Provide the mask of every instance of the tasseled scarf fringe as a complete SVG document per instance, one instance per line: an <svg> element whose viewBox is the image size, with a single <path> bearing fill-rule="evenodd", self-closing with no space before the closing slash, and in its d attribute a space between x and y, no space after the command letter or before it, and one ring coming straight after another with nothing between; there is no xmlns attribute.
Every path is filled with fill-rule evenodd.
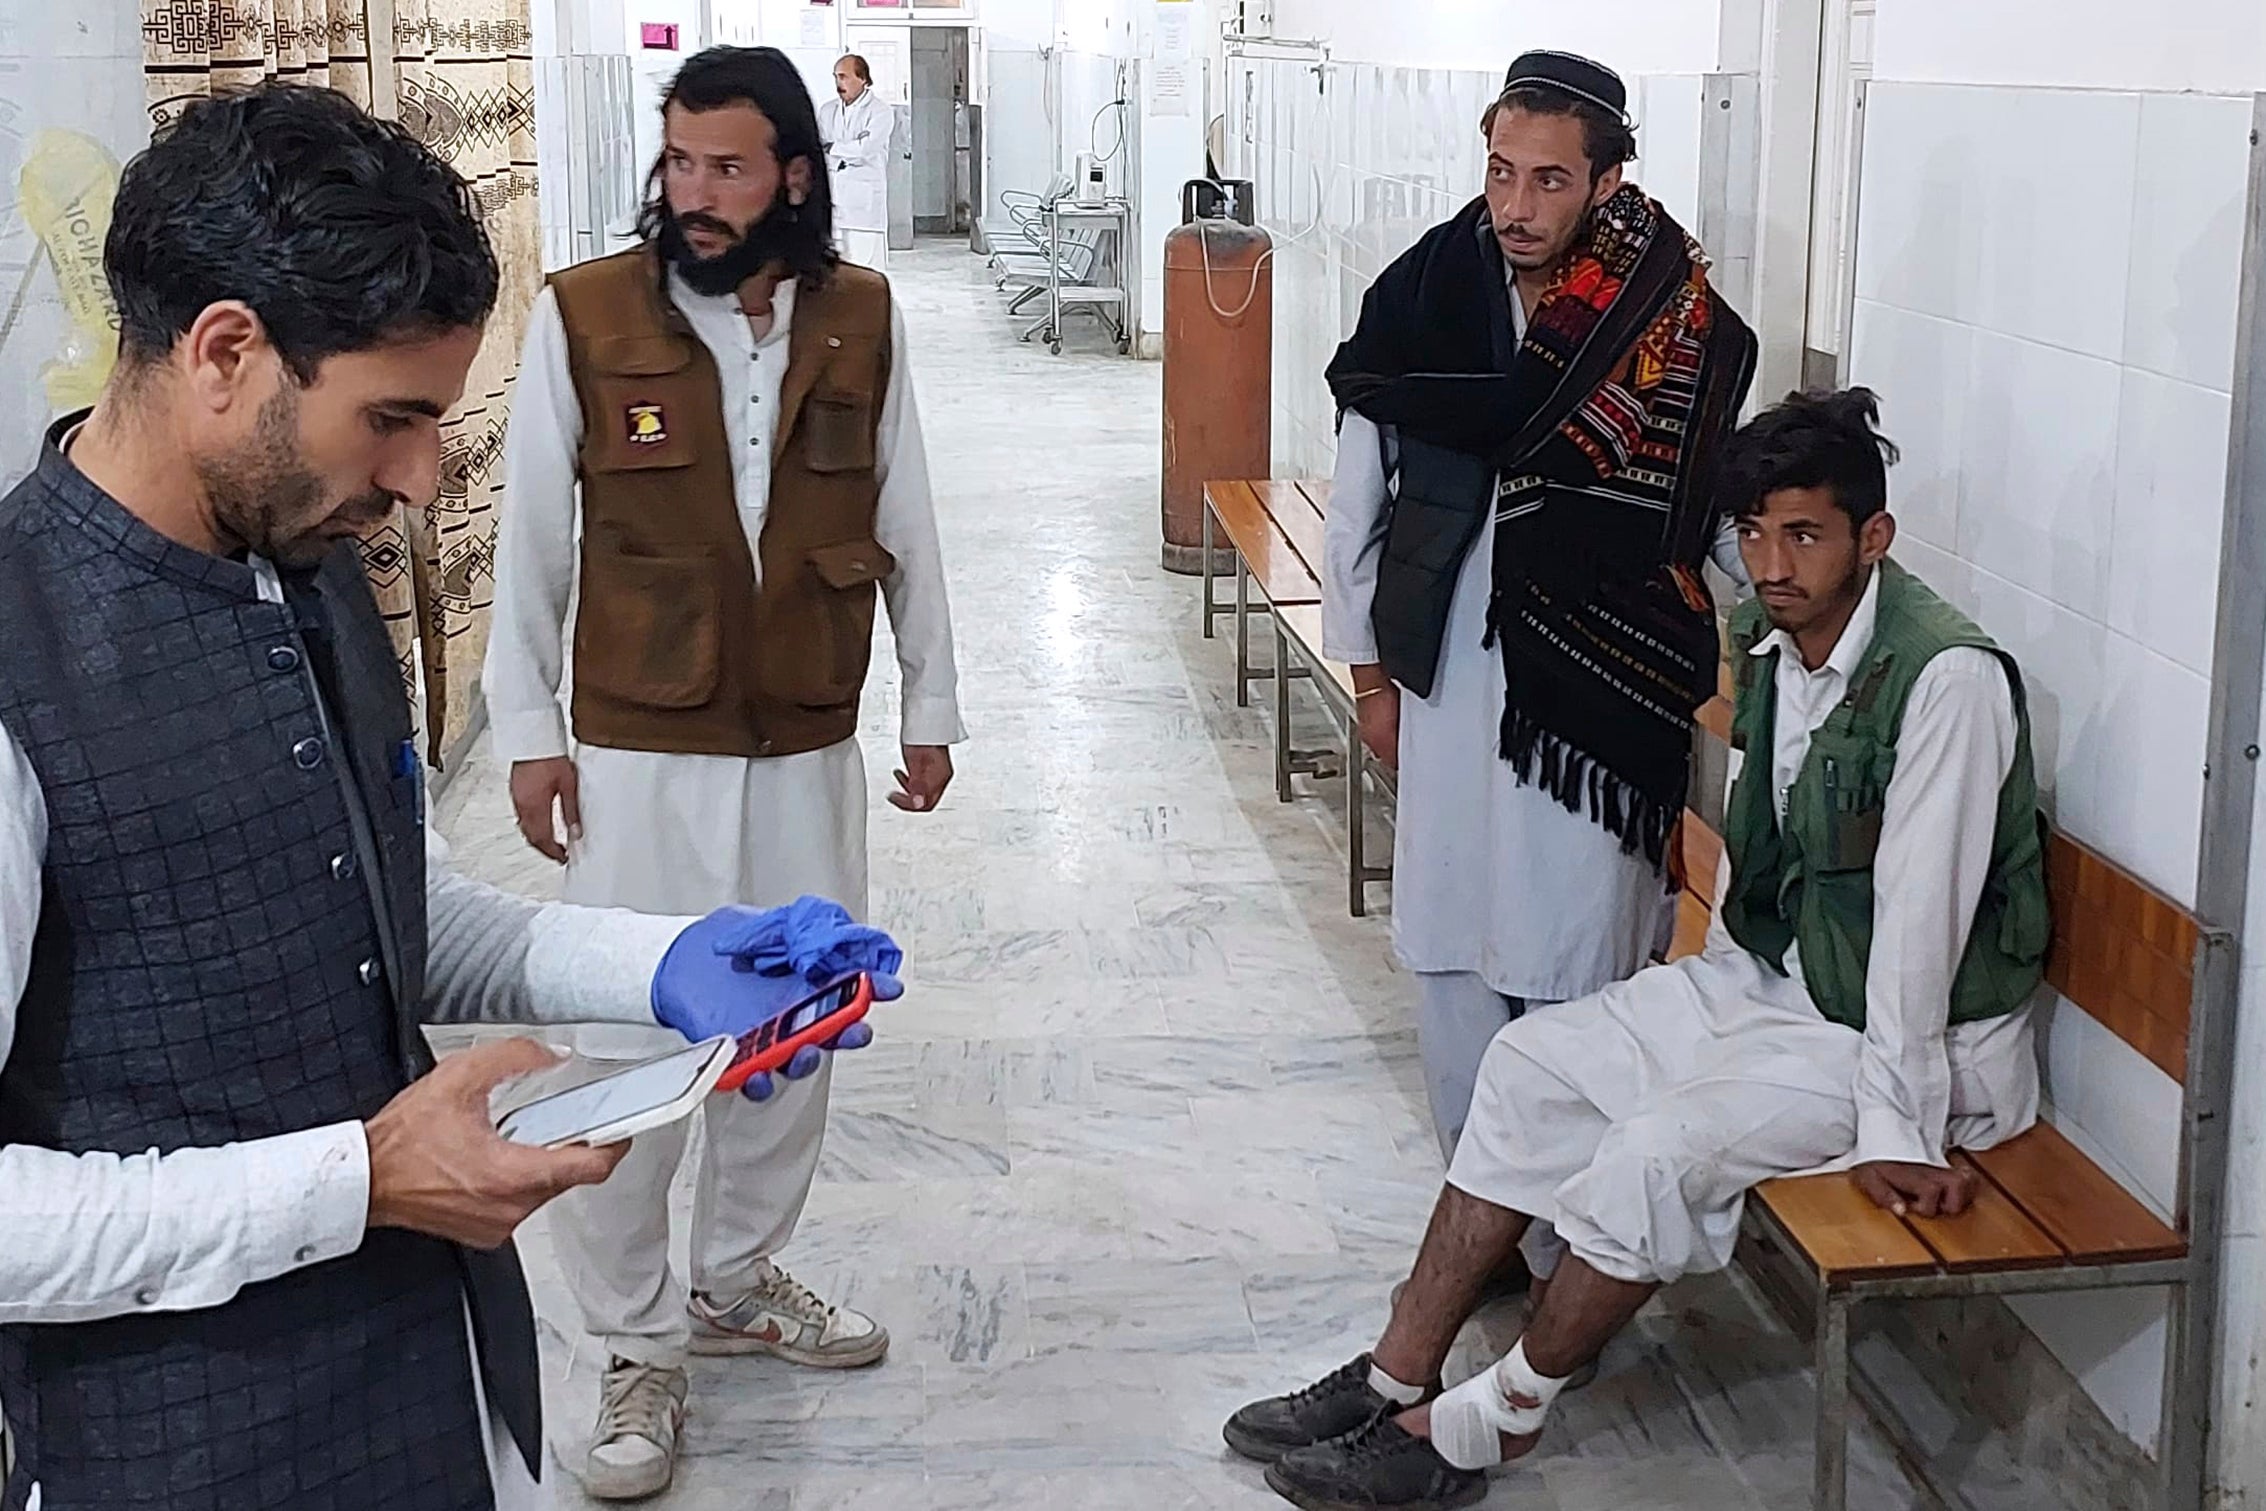
<svg viewBox="0 0 2266 1511"><path fill-rule="evenodd" d="M1507 708L1502 722L1500 753L1523 784L1539 786L1569 812L1583 814L1619 839L1624 853L1642 852L1657 871L1664 866L1668 841L1682 810L1681 801L1671 805L1658 802L1516 710Z"/></svg>

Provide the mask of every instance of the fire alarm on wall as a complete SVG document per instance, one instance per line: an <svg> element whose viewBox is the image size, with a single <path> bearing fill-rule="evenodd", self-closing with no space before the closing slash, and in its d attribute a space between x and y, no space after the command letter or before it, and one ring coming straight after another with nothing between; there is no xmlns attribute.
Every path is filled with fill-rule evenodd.
<svg viewBox="0 0 2266 1511"><path fill-rule="evenodd" d="M660 23L648 22L641 24L641 39L643 48L651 50L679 50L679 25L675 23Z"/></svg>

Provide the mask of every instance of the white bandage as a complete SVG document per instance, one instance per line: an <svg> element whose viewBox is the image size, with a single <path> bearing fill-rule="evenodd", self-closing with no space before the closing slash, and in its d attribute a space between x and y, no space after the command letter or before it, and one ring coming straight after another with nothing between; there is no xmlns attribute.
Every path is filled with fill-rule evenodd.
<svg viewBox="0 0 2266 1511"><path fill-rule="evenodd" d="M1566 1379L1540 1376L1527 1362L1522 1339L1505 1358L1439 1397L1430 1407L1430 1435L1434 1448L1451 1466L1473 1471L1502 1463L1501 1435L1522 1436L1540 1431L1550 1406L1565 1385Z"/></svg>

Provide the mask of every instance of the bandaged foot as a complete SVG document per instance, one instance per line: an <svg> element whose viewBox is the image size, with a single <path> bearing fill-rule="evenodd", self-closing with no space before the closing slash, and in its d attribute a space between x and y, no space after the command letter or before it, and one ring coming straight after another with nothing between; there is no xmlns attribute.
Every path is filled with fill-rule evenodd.
<svg viewBox="0 0 2266 1511"><path fill-rule="evenodd" d="M1542 1376L1527 1363L1523 1338L1502 1360L1434 1400L1429 1410L1430 1437L1436 1451L1453 1467L1472 1471L1504 1462L1503 1437L1531 1437L1540 1432L1551 1404L1565 1387L1567 1379Z"/></svg>

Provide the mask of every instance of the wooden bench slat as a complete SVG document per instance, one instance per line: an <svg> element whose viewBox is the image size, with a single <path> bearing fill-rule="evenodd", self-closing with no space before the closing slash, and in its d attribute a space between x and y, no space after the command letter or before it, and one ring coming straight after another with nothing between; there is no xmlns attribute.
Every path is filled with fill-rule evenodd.
<svg viewBox="0 0 2266 1511"><path fill-rule="evenodd" d="M1925 1218L1908 1215L1904 1223L1953 1271L1995 1270L2059 1266L2067 1260L2066 1249L2027 1215L2005 1192L1980 1173L1971 1207L1956 1218ZM1951 1157L1952 1164L1975 1170L1970 1156L1956 1151Z"/></svg>
<svg viewBox="0 0 2266 1511"><path fill-rule="evenodd" d="M1297 485L1306 495L1318 515L1327 516L1334 483L1328 479L1304 479Z"/></svg>
<svg viewBox="0 0 2266 1511"><path fill-rule="evenodd" d="M1325 544L1322 518L1295 482L1275 480L1253 486L1259 504L1296 550L1312 576L1319 580L1323 574Z"/></svg>
<svg viewBox="0 0 2266 1511"><path fill-rule="evenodd" d="M1703 910L1712 908L1719 867L1723 851L1723 842L1715 830L1687 809L1681 828L1682 857L1686 892L1697 898Z"/></svg>
<svg viewBox="0 0 2266 1511"><path fill-rule="evenodd" d="M1689 889L1679 894L1673 938L1666 959L1673 961L1701 953L1712 917L1712 910L1707 902Z"/></svg>
<svg viewBox="0 0 2266 1511"><path fill-rule="evenodd" d="M1865 1196L1845 1172L1770 1180L1757 1187L1752 1196L1764 1203L1829 1284L1837 1280L1937 1272L1936 1256L1904 1223Z"/></svg>
<svg viewBox="0 0 2266 1511"><path fill-rule="evenodd" d="M1982 1172L2077 1262L2136 1261L2181 1257L2187 1250L2183 1239L2049 1123L2040 1122L2026 1133L1996 1148L1968 1155Z"/></svg>
<svg viewBox="0 0 2266 1511"><path fill-rule="evenodd" d="M1287 537L1276 527L1248 483L1230 481L1205 484L1205 502L1267 600L1276 605L1319 602L1319 584Z"/></svg>
<svg viewBox="0 0 2266 1511"><path fill-rule="evenodd" d="M2047 978L2057 991L2111 1030L2173 1079L2185 1082L2188 1032L2199 925L2183 909L2117 866L2057 833L2049 845L2047 868L2055 933L2047 964Z"/></svg>
<svg viewBox="0 0 2266 1511"><path fill-rule="evenodd" d="M1321 654L1323 638L1321 609L1318 605L1297 605L1278 608L1277 615L1282 621L1286 632L1309 651L1312 663L1318 663L1324 673L1340 690L1345 700L1350 703L1354 696L1354 687L1349 668L1345 663L1324 659Z"/></svg>

